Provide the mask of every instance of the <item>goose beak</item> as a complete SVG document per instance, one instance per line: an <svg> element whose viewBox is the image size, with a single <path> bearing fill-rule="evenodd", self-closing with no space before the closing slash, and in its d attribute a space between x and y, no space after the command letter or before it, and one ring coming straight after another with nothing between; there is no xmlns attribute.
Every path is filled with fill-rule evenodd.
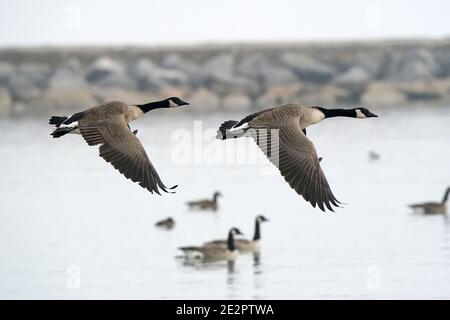
<svg viewBox="0 0 450 320"><path fill-rule="evenodd" d="M373 117L378 117L378 116L369 111L367 115L366 115L368 118Z"/></svg>

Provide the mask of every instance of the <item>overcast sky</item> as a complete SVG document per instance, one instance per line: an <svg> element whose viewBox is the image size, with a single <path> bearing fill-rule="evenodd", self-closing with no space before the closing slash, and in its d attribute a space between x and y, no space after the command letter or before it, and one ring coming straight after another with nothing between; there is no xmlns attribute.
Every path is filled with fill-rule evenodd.
<svg viewBox="0 0 450 320"><path fill-rule="evenodd" d="M293 0L178 0L129 0L123 1L101 0L0 0L0 46L22 45L97 44L135 44L139 45L186 44L212 42L275 41L346 40L415 37L448 37L450 33L450 0L311 0L307 1Z"/></svg>

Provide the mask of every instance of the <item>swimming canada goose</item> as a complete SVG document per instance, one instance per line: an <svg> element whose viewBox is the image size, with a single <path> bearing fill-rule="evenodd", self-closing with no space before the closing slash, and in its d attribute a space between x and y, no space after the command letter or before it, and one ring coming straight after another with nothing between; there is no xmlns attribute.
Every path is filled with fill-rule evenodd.
<svg viewBox="0 0 450 320"><path fill-rule="evenodd" d="M447 203L446 203L449 197L450 191L450 187L448 187L445 192L443 198L441 202L431 202L416 204L409 205L409 207L413 209L414 211L418 213L429 214L447 214Z"/></svg>
<svg viewBox="0 0 450 320"><path fill-rule="evenodd" d="M168 217L168 218L161 220L155 223L155 226L158 227L162 228L171 229L175 226L175 221L172 217Z"/></svg>
<svg viewBox="0 0 450 320"><path fill-rule="evenodd" d="M200 260L204 262L210 262L224 260L230 261L234 261L238 257L239 253L235 245L234 235L242 235L239 229L234 227L229 230L227 242L227 246L210 246L206 245L200 246L180 247L179 249L184 252L186 260Z"/></svg>
<svg viewBox="0 0 450 320"><path fill-rule="evenodd" d="M380 159L380 155L374 151L370 150L368 154L369 160L370 161L372 162Z"/></svg>
<svg viewBox="0 0 450 320"><path fill-rule="evenodd" d="M216 191L213 195L213 199L206 199L194 201L191 201L186 203L189 207L190 209L209 210L217 211L218 207L218 197L223 195L221 193Z"/></svg>
<svg viewBox="0 0 450 320"><path fill-rule="evenodd" d="M260 223L270 221L262 215L258 215L255 219L255 227L254 236L252 240L244 239L236 239L234 240L236 247L240 253L255 252L260 252L260 244L261 236ZM217 246L217 245L221 246L225 246L227 243L227 241L222 239L223 240L215 240L205 243L207 245Z"/></svg>
<svg viewBox="0 0 450 320"><path fill-rule="evenodd" d="M217 133L217 138L223 140L231 138L250 137L254 139L258 146L275 166L277 166L281 174L293 189L314 207L317 205L323 212L325 207L334 212L332 205L338 207L341 203L334 196L323 172L313 143L306 135L306 128L325 119L334 117L369 118L377 116L365 108L343 109L327 109L320 107L309 107L298 104L290 104L265 110L249 115L239 121L230 120L222 123Z"/></svg>
<svg viewBox="0 0 450 320"><path fill-rule="evenodd" d="M99 145L100 156L109 162L127 178L139 183L141 187L145 188L152 193L160 194L159 188L168 193L177 186L169 188L164 185L146 153L140 141L136 136L137 130L132 133L129 123L145 114L153 109L178 107L189 104L176 97L172 97L161 101L153 102L141 105L129 105L123 102L114 101L76 113L68 117L52 116L49 121L49 124L54 125L56 129L51 134L54 138L58 138L67 134L81 134L89 146Z"/></svg>

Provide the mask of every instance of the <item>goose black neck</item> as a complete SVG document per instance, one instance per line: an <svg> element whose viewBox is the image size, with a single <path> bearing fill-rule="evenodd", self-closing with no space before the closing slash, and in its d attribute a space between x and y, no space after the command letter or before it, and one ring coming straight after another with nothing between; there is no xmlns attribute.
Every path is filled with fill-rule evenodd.
<svg viewBox="0 0 450 320"><path fill-rule="evenodd" d="M260 240L261 236L260 225L260 223L258 219L256 219L255 224L255 230L253 239L254 241L259 240Z"/></svg>
<svg viewBox="0 0 450 320"><path fill-rule="evenodd" d="M450 193L450 188L448 188L445 193L443 198L442 203L446 203L449 197Z"/></svg>
<svg viewBox="0 0 450 320"><path fill-rule="evenodd" d="M213 201L216 205L217 203L218 197L219 195L218 194L214 194L213 197Z"/></svg>
<svg viewBox="0 0 450 320"><path fill-rule="evenodd" d="M325 118L340 117L351 117L355 118L356 116L356 111L353 109L331 109L319 108L321 107L317 108L324 114Z"/></svg>
<svg viewBox="0 0 450 320"><path fill-rule="evenodd" d="M227 247L229 251L234 251L236 249L235 246L234 239L232 231L230 231L228 235L227 243Z"/></svg>
<svg viewBox="0 0 450 320"><path fill-rule="evenodd" d="M168 108L169 106L169 101L165 100L160 100L162 101L151 102L146 104L140 105L136 105L145 113L155 109L162 108Z"/></svg>

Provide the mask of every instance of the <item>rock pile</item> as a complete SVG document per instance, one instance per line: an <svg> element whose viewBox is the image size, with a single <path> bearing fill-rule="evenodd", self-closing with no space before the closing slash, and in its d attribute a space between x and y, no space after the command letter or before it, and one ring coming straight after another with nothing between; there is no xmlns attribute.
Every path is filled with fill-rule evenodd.
<svg viewBox="0 0 450 320"><path fill-rule="evenodd" d="M427 103L446 103L450 101L450 41L438 40L407 43L363 43L324 45L297 45L273 47L263 46L249 46L209 47L170 49L88 49L29 49L25 52L21 49L0 50L0 117L40 114L62 109L79 109L113 99L119 99L133 103L139 103L172 95L178 95L191 102L193 112L230 111L244 111L292 102L330 106L346 104L383 105L389 106L404 105L414 102Z"/></svg>

